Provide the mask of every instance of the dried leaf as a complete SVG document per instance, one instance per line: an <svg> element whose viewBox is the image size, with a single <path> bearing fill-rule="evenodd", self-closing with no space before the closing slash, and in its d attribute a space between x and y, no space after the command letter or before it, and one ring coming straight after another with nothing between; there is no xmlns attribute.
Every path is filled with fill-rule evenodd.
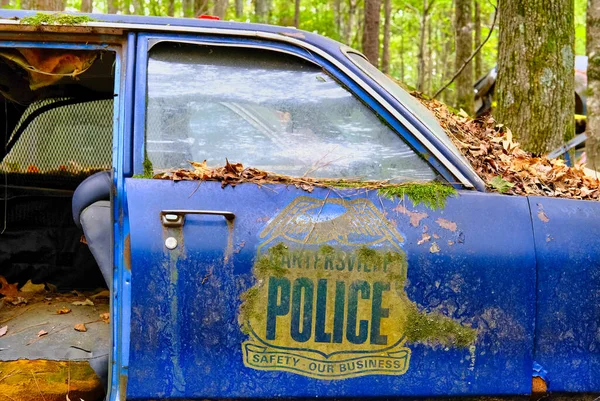
<svg viewBox="0 0 600 401"><path fill-rule="evenodd" d="M24 298L20 296L16 296L18 297L8 297L5 299L13 305L27 304L28 303L27 299Z"/></svg>
<svg viewBox="0 0 600 401"><path fill-rule="evenodd" d="M37 334L37 337L41 337L46 335L49 333L44 330L40 330Z"/></svg>
<svg viewBox="0 0 600 401"><path fill-rule="evenodd" d="M103 322L107 324L110 323L110 313L106 312L99 315L99 316Z"/></svg>
<svg viewBox="0 0 600 401"><path fill-rule="evenodd" d="M94 306L94 304L91 300L86 298L86 300L84 301L78 301L72 302L72 305L79 306Z"/></svg>
<svg viewBox="0 0 600 401"><path fill-rule="evenodd" d="M67 314L71 312L71 309L67 308L61 308L63 309L58 309L56 312L56 314Z"/></svg>
<svg viewBox="0 0 600 401"><path fill-rule="evenodd" d="M9 284L6 279L5 277L0 275L0 283L1 285L0 290L0 294L5 296L8 297L16 297L18 293L17 283L13 284Z"/></svg>
<svg viewBox="0 0 600 401"><path fill-rule="evenodd" d="M84 323L79 323L74 326L74 330L78 331L79 332L87 332L87 329Z"/></svg>
<svg viewBox="0 0 600 401"><path fill-rule="evenodd" d="M0 328L0 337L4 336L7 332L8 328L8 326L6 325Z"/></svg>
<svg viewBox="0 0 600 401"><path fill-rule="evenodd" d="M430 247L429 249L430 253L436 253L440 252L440 249L436 242L433 242Z"/></svg>
<svg viewBox="0 0 600 401"><path fill-rule="evenodd" d="M548 196L578 199L598 200L599 196L600 182L593 173L586 173L584 166L568 167L562 159L548 159L544 157L536 157L520 148L519 143L515 139L515 134L509 128L495 122L492 116L482 119L472 120L462 112L457 115L449 112L445 105L434 99L426 99L417 92L412 92L413 96L417 97L424 105L432 111L455 145L469 161L481 178L489 184L490 189L498 192L525 195Z"/></svg>
<svg viewBox="0 0 600 401"><path fill-rule="evenodd" d="M45 285L43 284L33 284L30 279L29 281L25 282L27 283L19 290L23 293L37 293L44 292L45 290Z"/></svg>

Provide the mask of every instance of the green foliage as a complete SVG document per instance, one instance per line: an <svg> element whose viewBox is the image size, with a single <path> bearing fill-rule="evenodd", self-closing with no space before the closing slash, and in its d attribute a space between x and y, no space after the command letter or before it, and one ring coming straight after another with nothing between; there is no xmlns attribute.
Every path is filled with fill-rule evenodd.
<svg viewBox="0 0 600 401"><path fill-rule="evenodd" d="M452 187L439 182L431 182L427 183L410 183L393 186L385 187L378 190L379 194L392 199L396 197L402 198L406 195L411 200L415 206L421 203L432 210L444 208L448 197L456 195L456 190Z"/></svg>
<svg viewBox="0 0 600 401"><path fill-rule="evenodd" d="M419 37L424 0L391 0L392 8L389 75L410 87L416 87L419 72L417 58L419 51ZM300 0L299 28L326 36L361 50L363 0ZM432 7L426 24L425 75L425 93L432 94L449 80L454 71L455 58L454 37L454 0L436 0ZM173 1L173 13L175 17L184 17L184 8L192 11L185 16L213 13L216 0L95 0L93 12L107 12L109 1L116 6L119 14L137 14L159 16L168 16L170 1ZM294 26L294 0L268 0L269 11L264 22L282 26ZM79 24L93 21L89 17L73 16L57 14L39 14L33 17L24 18L22 22L30 25L51 24ZM586 0L575 0L576 54L585 55ZM484 75L496 65L498 42L497 26L490 39L481 50L482 60L482 70ZM229 0L225 19L246 22L258 22L253 1L244 0L242 15L236 15L234 1ZM478 0L481 11L481 38L487 37L493 17L495 1ZM76 11L81 8L82 0L65 0L65 10ZM452 105L454 83L441 96L443 101ZM22 0L9 0L3 8L20 8ZM381 23L382 36L384 19L382 6ZM350 5L355 5L353 12ZM474 80L481 78L474 76Z"/></svg>
<svg viewBox="0 0 600 401"><path fill-rule="evenodd" d="M77 15L61 14L57 13L53 14L41 13L37 13L33 16L27 17L21 19L19 23L23 24L37 26L44 24L49 25L77 25L84 24L90 22L96 21L96 20L87 16Z"/></svg>
<svg viewBox="0 0 600 401"><path fill-rule="evenodd" d="M514 186L515 185L505 180L499 175L498 175L489 181L489 185L493 188L500 193L504 193Z"/></svg>

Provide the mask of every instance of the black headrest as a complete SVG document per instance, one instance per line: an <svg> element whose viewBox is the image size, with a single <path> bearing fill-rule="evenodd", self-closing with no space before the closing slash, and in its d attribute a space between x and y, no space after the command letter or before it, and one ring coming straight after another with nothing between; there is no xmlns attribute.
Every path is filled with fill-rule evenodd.
<svg viewBox="0 0 600 401"><path fill-rule="evenodd" d="M110 200L110 196L112 185L111 171L103 171L94 174L84 180L76 189L73 195L72 204L72 213L74 221L77 227L81 228L80 215L83 210L95 202L103 200Z"/></svg>

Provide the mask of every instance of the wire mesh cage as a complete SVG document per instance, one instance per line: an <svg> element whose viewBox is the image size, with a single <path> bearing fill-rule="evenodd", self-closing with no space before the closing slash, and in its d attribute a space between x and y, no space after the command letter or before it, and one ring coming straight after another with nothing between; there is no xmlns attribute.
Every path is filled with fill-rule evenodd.
<svg viewBox="0 0 600 401"><path fill-rule="evenodd" d="M54 98L37 101L31 104L24 113L8 140L9 152L0 165L3 171L12 175L34 174L46 176L50 180L54 177L62 177L83 178L97 171L110 169L112 164L113 112L113 99L83 100L68 98Z"/></svg>

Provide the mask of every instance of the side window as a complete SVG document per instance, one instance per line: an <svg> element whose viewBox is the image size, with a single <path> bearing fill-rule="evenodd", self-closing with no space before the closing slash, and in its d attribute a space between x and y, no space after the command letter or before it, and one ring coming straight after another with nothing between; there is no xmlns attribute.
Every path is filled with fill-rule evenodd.
<svg viewBox="0 0 600 401"><path fill-rule="evenodd" d="M149 54L146 134L147 152L155 170L189 167L188 161L207 161L209 166L223 165L226 158L231 162L239 162L247 166L287 175L368 180L421 181L434 179L436 175L429 165L371 110L318 67L301 59L276 52L254 49L214 47L163 42L153 47Z"/></svg>
<svg viewBox="0 0 600 401"><path fill-rule="evenodd" d="M97 171L110 169L112 164L113 106L113 99L75 101L71 98L52 98L33 102L27 107L15 129L10 136L8 143L14 145L0 165L1 170L14 174L22 174L21 180L33 185L36 175L48 184L54 183L59 186L72 181L74 186L89 175ZM11 183L20 184L19 177L11 177Z"/></svg>

